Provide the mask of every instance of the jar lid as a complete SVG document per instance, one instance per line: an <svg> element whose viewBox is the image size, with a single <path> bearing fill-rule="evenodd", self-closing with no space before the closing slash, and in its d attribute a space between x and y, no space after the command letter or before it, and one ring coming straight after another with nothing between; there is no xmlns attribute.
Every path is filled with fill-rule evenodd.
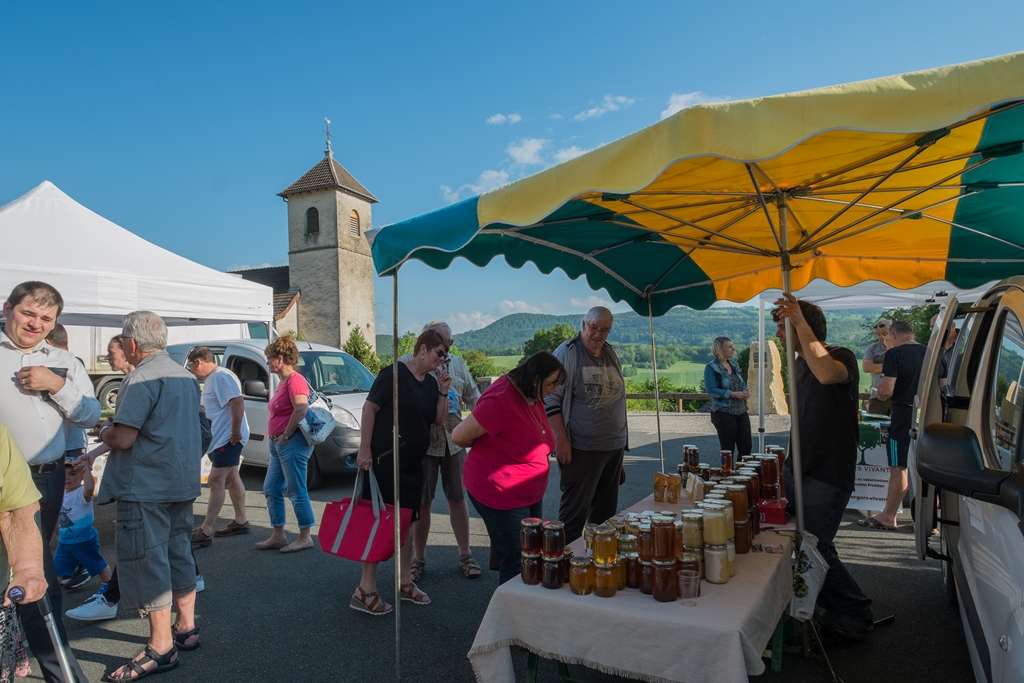
<svg viewBox="0 0 1024 683"><path fill-rule="evenodd" d="M703 463L703 462L698 464L698 467L703 469L704 468L710 469L710 467L711 467L709 463Z"/></svg>
<svg viewBox="0 0 1024 683"><path fill-rule="evenodd" d="M633 542L637 540L636 536L630 533L623 533L618 535L618 541L621 543L629 543Z"/></svg>
<svg viewBox="0 0 1024 683"><path fill-rule="evenodd" d="M652 561L654 566L669 567L674 566L676 560L659 560L656 559Z"/></svg>
<svg viewBox="0 0 1024 683"><path fill-rule="evenodd" d="M524 527L535 527L539 526L544 522L539 518L533 517L530 517L522 519L521 524Z"/></svg>
<svg viewBox="0 0 1024 683"><path fill-rule="evenodd" d="M611 525L607 524L603 524L596 527L593 533L598 534L607 535L616 533L616 529Z"/></svg>
<svg viewBox="0 0 1024 683"><path fill-rule="evenodd" d="M522 552L521 554L523 558L530 559L539 559L542 555L539 553Z"/></svg>
<svg viewBox="0 0 1024 683"><path fill-rule="evenodd" d="M605 568L614 568L618 566L617 561L606 562L594 560L595 566Z"/></svg>
<svg viewBox="0 0 1024 683"><path fill-rule="evenodd" d="M574 566L580 566L584 567L590 565L592 562L591 558L582 556L581 556L571 558L570 563Z"/></svg>
<svg viewBox="0 0 1024 683"><path fill-rule="evenodd" d="M653 565L651 560L646 560L641 558L640 560L639 558L639 564L642 566L649 566Z"/></svg>
<svg viewBox="0 0 1024 683"><path fill-rule="evenodd" d="M690 551L684 551L680 556L681 561L695 561L699 559L697 553Z"/></svg>
<svg viewBox="0 0 1024 683"><path fill-rule="evenodd" d="M542 555L542 560L545 562L562 562L562 556L556 556Z"/></svg>
<svg viewBox="0 0 1024 683"><path fill-rule="evenodd" d="M560 530L564 529L564 522L550 520L543 523L543 527L546 529L555 529Z"/></svg>
<svg viewBox="0 0 1024 683"><path fill-rule="evenodd" d="M630 552L625 554L626 559L639 559L639 553L637 552Z"/></svg>
<svg viewBox="0 0 1024 683"><path fill-rule="evenodd" d="M687 546L684 545L684 552L688 553L692 553L700 557L703 553L703 548L699 548Z"/></svg>
<svg viewBox="0 0 1024 683"><path fill-rule="evenodd" d="M563 553L563 555L567 557L572 558L574 554L574 551L569 547L565 547Z"/></svg>
<svg viewBox="0 0 1024 683"><path fill-rule="evenodd" d="M678 520L674 521L674 526L678 528L680 528L683 526L683 522L681 520Z"/></svg>
<svg viewBox="0 0 1024 683"><path fill-rule="evenodd" d="M687 512L684 512L682 516L683 520L697 521L702 519L702 514L698 511L691 511Z"/></svg>
<svg viewBox="0 0 1024 683"><path fill-rule="evenodd" d="M641 523L638 527L639 531L651 531L651 525L648 523Z"/></svg>
<svg viewBox="0 0 1024 683"><path fill-rule="evenodd" d="M736 526L745 526L749 523L748 519L744 518L737 518L734 522L735 527Z"/></svg>
<svg viewBox="0 0 1024 683"><path fill-rule="evenodd" d="M705 547L706 549L718 551L727 551L727 544L718 545L706 544Z"/></svg>

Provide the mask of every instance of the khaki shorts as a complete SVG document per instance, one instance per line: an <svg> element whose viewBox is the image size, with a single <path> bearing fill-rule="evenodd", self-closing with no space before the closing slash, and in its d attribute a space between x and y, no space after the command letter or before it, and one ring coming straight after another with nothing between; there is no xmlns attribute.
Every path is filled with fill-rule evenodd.
<svg viewBox="0 0 1024 683"><path fill-rule="evenodd" d="M442 457L427 455L424 459L423 468L425 482L421 504L428 505L432 503L437 486L439 474L441 479L443 492L447 500L457 502L466 499L462 481L462 469L464 465L466 454L466 449L460 450L454 454L450 454L446 445L446 455Z"/></svg>
<svg viewBox="0 0 1024 683"><path fill-rule="evenodd" d="M191 536L193 524L193 500L172 503L143 503L117 500L116 540L118 579L122 602L126 608L136 610L143 614L170 608L172 604L172 594L184 593L196 588L196 571L191 549Z"/></svg>

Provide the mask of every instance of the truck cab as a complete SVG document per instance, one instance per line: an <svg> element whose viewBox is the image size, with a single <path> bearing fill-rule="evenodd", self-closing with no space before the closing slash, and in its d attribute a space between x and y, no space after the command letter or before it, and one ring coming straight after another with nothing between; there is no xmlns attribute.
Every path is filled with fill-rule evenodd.
<svg viewBox="0 0 1024 683"><path fill-rule="evenodd" d="M360 415L369 389L374 379L373 375L352 356L339 349L323 345L298 341L299 361L297 368L313 389L326 395L332 402L332 413L337 423L334 431L323 443L316 445L307 469L307 485L311 490L322 484L324 474L354 471L360 438ZM189 350L203 345L211 349L218 365L232 371L241 382L246 416L250 430L250 437L242 452L245 464L266 467L270 458L269 443L266 438L269 416L268 403L278 385L278 378L270 372L263 352L267 340L244 340L195 342L167 346L167 350L173 359L184 366Z"/></svg>
<svg viewBox="0 0 1024 683"><path fill-rule="evenodd" d="M1024 456L1024 277L1013 277L996 284L971 305L952 299L939 314L930 342L918 395L917 415L909 466L914 496L915 533L919 557L941 560L947 599L958 604L976 680L988 683L1007 683L1024 679ZM943 364L943 341L957 323L961 329ZM946 366L944 387L939 377Z"/></svg>

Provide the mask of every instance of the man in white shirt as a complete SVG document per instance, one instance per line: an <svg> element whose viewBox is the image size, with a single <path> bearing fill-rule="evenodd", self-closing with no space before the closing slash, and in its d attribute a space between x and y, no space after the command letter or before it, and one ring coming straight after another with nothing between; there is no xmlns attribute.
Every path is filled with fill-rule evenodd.
<svg viewBox="0 0 1024 683"><path fill-rule="evenodd" d="M203 384L201 403L211 423L212 437L208 454L212 464L208 482L210 492L206 517L201 525L192 532L192 548L209 546L214 536L226 536L250 533L245 506L245 488L239 474L240 454L249 437L249 429L245 415L240 380L229 370L217 365L212 351L206 347L196 347L189 352L187 367ZM234 510L234 519L224 527L215 531L214 527L225 500L225 487L229 493Z"/></svg>
<svg viewBox="0 0 1024 683"><path fill-rule="evenodd" d="M100 419L100 406L84 368L71 353L46 344L45 339L55 325L63 307L63 299L56 289L43 282L31 281L17 285L3 305L4 330L0 335L0 422L6 424L30 467L33 480L40 493L40 525L43 539L51 539L63 501L66 436L65 420L78 427L92 428ZM64 681L46 626L34 602L17 607L27 639L47 682ZM63 623L61 588L57 580L49 543L43 543L44 569L56 622L75 675L82 681L86 679L69 646Z"/></svg>

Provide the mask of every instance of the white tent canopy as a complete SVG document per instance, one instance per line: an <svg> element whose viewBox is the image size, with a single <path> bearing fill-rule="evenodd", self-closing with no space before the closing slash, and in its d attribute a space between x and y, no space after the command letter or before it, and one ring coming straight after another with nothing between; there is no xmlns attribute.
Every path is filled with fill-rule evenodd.
<svg viewBox="0 0 1024 683"><path fill-rule="evenodd" d="M160 315L168 325L197 325L273 321L272 289L204 266L154 245L77 203L47 180L27 193L0 208L0 299L5 299L16 284L30 280L41 280L57 288L66 303L59 321L64 324L121 327L123 315L134 310L150 310Z"/></svg>
<svg viewBox="0 0 1024 683"><path fill-rule="evenodd" d="M875 281L865 282L849 287L841 287L823 280L814 280L804 288L793 293L798 299L810 301L825 310L878 309L885 309L936 304L942 304L951 294L957 294L960 301L974 301L995 283L989 283L970 290L960 290L949 282L939 281L930 283L906 290L900 290L888 285ZM760 301L773 302L781 296L781 290L767 290L758 297Z"/></svg>

